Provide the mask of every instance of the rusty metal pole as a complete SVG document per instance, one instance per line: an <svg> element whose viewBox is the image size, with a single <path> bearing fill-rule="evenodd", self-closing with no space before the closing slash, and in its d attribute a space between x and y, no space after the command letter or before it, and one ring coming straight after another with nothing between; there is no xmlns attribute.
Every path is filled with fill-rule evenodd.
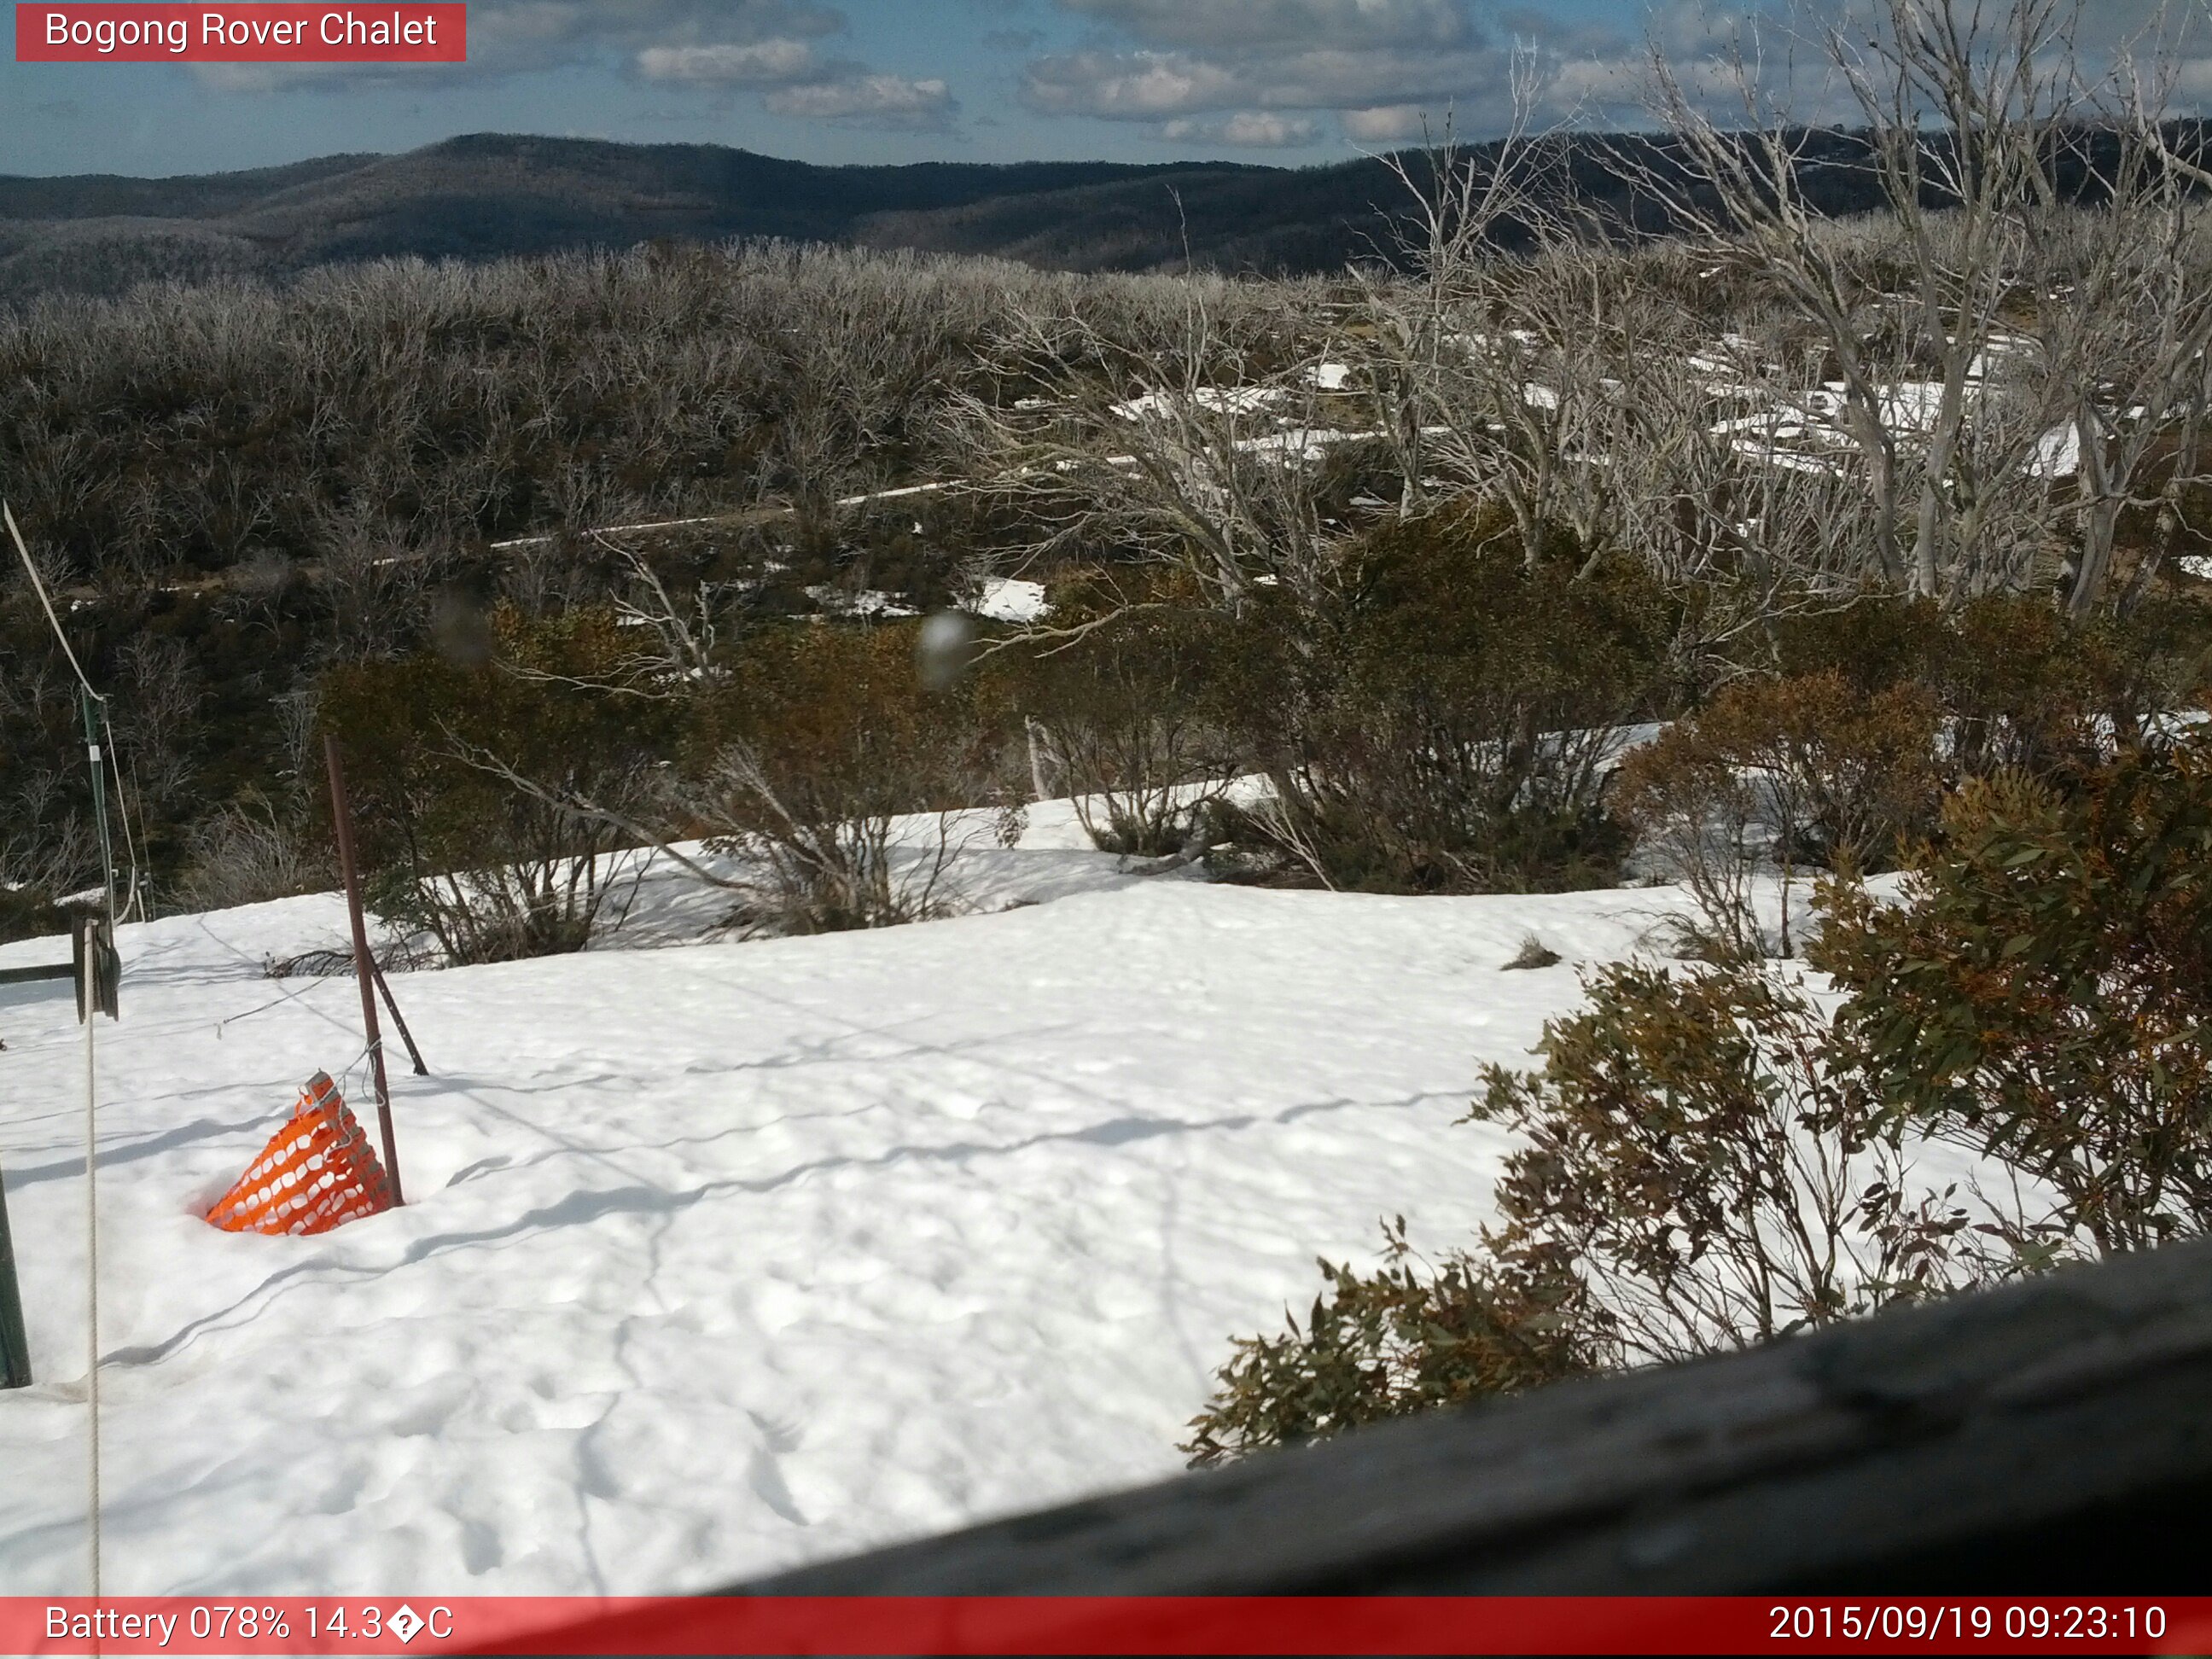
<svg viewBox="0 0 2212 1659"><path fill-rule="evenodd" d="M381 969L372 962L372 967L383 1003L398 1029L409 1054L415 1075L425 1078L430 1074L408 1026L392 994Z"/></svg>
<svg viewBox="0 0 2212 1659"><path fill-rule="evenodd" d="M368 940L353 836L350 807L338 746L334 734L325 734L325 755L331 787L336 840L345 884L356 969L374 1085L384 1158L395 1206L404 1204L376 1004L376 971Z"/></svg>

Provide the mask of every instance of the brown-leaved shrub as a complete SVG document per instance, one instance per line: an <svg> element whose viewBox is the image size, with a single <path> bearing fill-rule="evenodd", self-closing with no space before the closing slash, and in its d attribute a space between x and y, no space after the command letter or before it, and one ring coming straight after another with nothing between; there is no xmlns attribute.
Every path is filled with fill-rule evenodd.
<svg viewBox="0 0 2212 1659"><path fill-rule="evenodd" d="M1967 782L1946 805L1940 835L1893 907L1873 903L1860 890L1839 885L1814 960L1850 993L1843 1023L1887 1099L1926 1130L2024 1170L2059 1194L2058 1231L2085 1236L2101 1251L2137 1249L2212 1229L2212 744L2197 738L2167 752L2135 751L2081 779L2073 793L2017 772Z"/></svg>
<svg viewBox="0 0 2212 1659"><path fill-rule="evenodd" d="M750 933L809 933L895 925L938 913L945 871L957 850L954 812L992 796L1003 757L1003 719L994 714L988 690L965 678L939 690L926 690L916 665L917 629L904 623L857 625L803 623L769 629L748 640L724 683L702 699L681 798L713 850L735 860L743 872L733 883L744 895L735 920ZM935 813L937 830L913 846L901 842L900 818Z"/></svg>
<svg viewBox="0 0 2212 1659"><path fill-rule="evenodd" d="M1219 620L1199 605L1196 594L1163 582L1130 594L1116 585L1093 579L1054 590L1050 634L1010 647L994 660L1009 696L1028 718L1040 750L1040 789L1067 793L1091 842L1103 850L1147 858L1175 854L1185 848L1206 809L1236 769L1234 756L1210 696Z"/></svg>
<svg viewBox="0 0 2212 1659"><path fill-rule="evenodd" d="M1750 876L1769 867L1784 877L1781 951L1791 951L1790 879L1805 868L1879 871L1894 866L1910 841L1931 823L1940 789L1936 752L1939 711L1929 695L1905 684L1869 694L1832 669L1786 679L1741 681L1629 757L1622 766L1615 804L1663 872L1686 882L1698 902L1710 943L1724 953L1764 954L1765 941L1751 902Z"/></svg>
<svg viewBox="0 0 2212 1659"><path fill-rule="evenodd" d="M659 757L671 738L669 706L652 697L617 695L632 651L609 612L586 610L535 623L508 609L494 618L495 655L469 665L432 653L334 668L322 681L319 720L343 747L372 901L390 923L431 936L447 963L458 965L575 951L587 944L621 881L610 855L637 842L615 819L644 812L657 785Z"/></svg>
<svg viewBox="0 0 2212 1659"><path fill-rule="evenodd" d="M1401 1222L1388 1230L1388 1260L1371 1274L1323 1262L1328 1293L1282 1336L1240 1339L1188 1449L1200 1463L1594 1370L1728 1351L2004 1274L2010 1267L1987 1230L2011 1237L1978 1197L1915 1182L1902 1122L1805 991L1756 964L1740 962L1683 973L1621 963L1588 976L1589 1006L1547 1025L1538 1073L1491 1067L1472 1119L1503 1126L1516 1137L1495 1192L1501 1220L1435 1269L1418 1269Z"/></svg>

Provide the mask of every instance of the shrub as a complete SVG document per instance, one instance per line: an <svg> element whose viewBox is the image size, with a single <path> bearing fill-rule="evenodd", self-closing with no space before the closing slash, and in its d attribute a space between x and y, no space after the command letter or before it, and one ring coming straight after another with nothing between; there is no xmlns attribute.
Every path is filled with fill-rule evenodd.
<svg viewBox="0 0 2212 1659"><path fill-rule="evenodd" d="M2075 626L2075 633L2087 645L2088 686L2117 747L2124 749L2155 744L2164 740L2163 717L2179 708L2202 708L2208 690L2212 690L2212 611L2197 600L2160 598L2142 601L2123 615L2101 614Z"/></svg>
<svg viewBox="0 0 2212 1659"><path fill-rule="evenodd" d="M2016 770L1969 780L1944 802L1937 836L1888 906L1851 881L1824 884L1830 919L1810 955L1845 997L1832 1020L1798 987L1746 960L1685 973L1623 963L1588 977L1589 1006L1547 1026L1538 1073L1490 1068L1474 1117L1510 1129L1518 1143L1496 1188L1500 1222L1436 1274L1410 1269L1401 1223L1379 1273L1325 1267L1330 1286L1303 1332L1240 1341L1190 1449L1206 1460L1541 1378L1504 1339L1531 1329L1497 1286L1542 1285L1539 1330L1577 1366L1604 1369L1734 1348L1911 1300L2044 1268L2082 1251L2130 1250L2212 1231L2212 738L2197 736L2167 748L2141 747L2059 785ZM2007 1194L1916 1186L1907 1147L1929 1139L1961 1146L2011 1176ZM1467 1304L1480 1316L1455 1326L1435 1311Z"/></svg>
<svg viewBox="0 0 2212 1659"><path fill-rule="evenodd" d="M1763 954L1763 939L1751 905L1748 875L1760 860L1778 868L1784 878L1781 951L1790 953L1789 879L1802 867L1881 870L1893 866L1911 838L1931 824L1939 793L1935 749L1939 711L1924 692L1903 685L1868 695L1833 669L1787 679L1741 682L1629 757L1622 767L1616 805L1666 869L1688 884L1704 915L1711 942L1727 952Z"/></svg>
<svg viewBox="0 0 2212 1659"><path fill-rule="evenodd" d="M2072 630L2053 607L2028 599L1993 596L1973 600L1962 608L1924 673L1951 720L1951 760L1955 775L1968 777L2011 767L2047 773L2095 764L2105 747L2097 728L2096 660L2104 642L2093 630Z"/></svg>
<svg viewBox="0 0 2212 1659"><path fill-rule="evenodd" d="M1503 1224L1485 1235L1485 1249L1500 1261L1537 1259L1568 1264L1586 1291L1589 1336L1612 1364L1663 1360L1741 1347L1950 1288L1974 1273L1959 1244L1970 1217L1945 1194L1913 1189L1898 1122L1802 989L1747 963L1680 972L1620 963L1586 977L1589 1006L1545 1028L1541 1071L1529 1075L1490 1066L1474 1119L1505 1126L1519 1140L1496 1190Z"/></svg>
<svg viewBox="0 0 2212 1659"><path fill-rule="evenodd" d="M749 931L805 933L880 927L921 919L938 910L958 809L993 796L1005 729L988 690L967 678L940 691L925 691L916 668L917 629L906 624L800 624L770 629L749 641L726 683L703 700L686 799L715 850L742 863L746 896L736 920ZM927 845L902 848L896 819L935 812L938 830Z"/></svg>
<svg viewBox="0 0 2212 1659"><path fill-rule="evenodd" d="M51 896L35 890L0 885L0 943L65 933L70 926L67 914L52 904Z"/></svg>
<svg viewBox="0 0 2212 1659"><path fill-rule="evenodd" d="M1827 673L1840 674L1859 692L1873 695L1903 683L1917 683L1942 653L1946 631L1943 614L1933 600L1879 593L1859 596L1845 605L1817 608L1778 618L1761 636L1771 654L1754 665L1785 678Z"/></svg>
<svg viewBox="0 0 2212 1659"><path fill-rule="evenodd" d="M1387 1264L1370 1275L1322 1261L1328 1289L1316 1298L1304 1329L1291 1318L1283 1336L1240 1339L1206 1410L1192 1420L1193 1438L1181 1448L1196 1468L1227 1462L1259 1449L1320 1439L1351 1427L1587 1374L1597 1358L1583 1332L1580 1287L1570 1276L1527 1263L1498 1264L1460 1253L1431 1271L1414 1257L1401 1217L1386 1229Z"/></svg>
<svg viewBox="0 0 2212 1659"><path fill-rule="evenodd" d="M2071 624L2054 605L2031 594L1988 594L1969 600L1948 616L1929 600L1868 597L1843 608L1779 620L1769 630L1773 658L1785 677L1834 672L1869 697L1902 684L1917 684L1935 699L1947 720L1951 774L1954 778L2014 767L2051 775L2096 765L2117 742L2130 746L2148 737L2153 721L2201 688L2208 657L2207 618L2203 606L2185 600L2148 600L2124 617L2106 615Z"/></svg>
<svg viewBox="0 0 2212 1659"><path fill-rule="evenodd" d="M1202 1464L1393 1416L1598 1370L1730 1350L2011 1273L2006 1248L2030 1232L1980 1200L1914 1185L1898 1116L1802 989L1747 963L1688 972L1616 963L1585 978L1590 1006L1545 1028L1541 1071L1528 1075L1492 1066L1471 1118L1506 1127L1517 1139L1495 1190L1501 1223L1432 1271L1416 1267L1401 1219L1387 1231L1386 1262L1371 1274L1322 1262L1327 1287L1305 1323L1274 1338L1241 1338L1186 1450Z"/></svg>
<svg viewBox="0 0 2212 1659"><path fill-rule="evenodd" d="M1515 956L1503 965L1504 970L1534 970L1545 969L1556 965L1563 959L1560 955L1546 945L1537 934L1530 933L1525 934Z"/></svg>
<svg viewBox="0 0 2212 1659"><path fill-rule="evenodd" d="M193 825L186 836L186 864L177 890L179 902L188 910L216 910L325 890L337 884L335 860L328 847L313 841L303 825L258 796L228 805Z"/></svg>
<svg viewBox="0 0 2212 1659"><path fill-rule="evenodd" d="M1321 1262L1327 1284L1302 1329L1239 1340L1186 1449L1198 1464L1572 1376L1735 1349L2003 1275L2022 1264L2008 1251L2032 1231L1979 1199L1915 1186L1901 1127L1849 1042L1841 1042L1802 989L1746 962L1683 973L1620 963L1589 974L1590 1006L1545 1028L1537 1073L1490 1067L1471 1118L1510 1128L1518 1144L1497 1184L1500 1223L1433 1270L1417 1265L1401 1220L1385 1231L1386 1261L1369 1274Z"/></svg>
<svg viewBox="0 0 2212 1659"><path fill-rule="evenodd" d="M1659 680L1671 612L1668 598L1640 570L1611 565L1583 576L1568 550L1528 565L1510 532L1492 519L1470 513L1389 526L1352 544L1318 591L1266 590L1238 623L1220 686L1224 716L1270 781L1272 803L1245 818L1246 830L1333 888L1405 892L1547 890L1611 883L1626 841L1599 799L1605 766L1620 723L1646 708Z"/></svg>
<svg viewBox="0 0 2212 1659"><path fill-rule="evenodd" d="M4 800L4 816L0 816L0 941L67 931L68 919L54 901L99 880L100 855L88 811L70 799L66 779L40 768ZM12 781L8 757L0 754L0 781Z"/></svg>
<svg viewBox="0 0 2212 1659"><path fill-rule="evenodd" d="M1906 882L1901 903L1883 908L1849 887L1830 896L1834 915L1814 958L1851 993L1845 1019L1887 1097L1926 1130L2022 1168L2061 1195L2060 1227L2085 1233L2100 1251L2137 1249L2212 1225L2212 744L2197 738L2169 753L2136 751L2086 776L2073 794L2017 772L1969 782L1946 804L1939 839Z"/></svg>
<svg viewBox="0 0 2212 1659"><path fill-rule="evenodd" d="M1138 608L1121 608L1122 595L1094 580L1054 592L1053 617L1056 628L1091 628L1072 639L1045 638L1012 647L998 659L1007 696L1031 719L1088 835L1102 850L1140 857L1178 853L1234 769L1234 762L1207 699L1218 620L1195 606L1194 596L1170 590L1139 594Z"/></svg>
<svg viewBox="0 0 2212 1659"><path fill-rule="evenodd" d="M575 951L586 946L611 894L609 855L637 842L622 823L641 810L657 783L659 754L672 744L672 707L645 686L623 685L632 654L609 613L586 611L536 623L505 610L495 617L495 659L465 666L431 654L331 670L322 683L318 717L343 745L371 898L388 922L430 934L453 965Z"/></svg>

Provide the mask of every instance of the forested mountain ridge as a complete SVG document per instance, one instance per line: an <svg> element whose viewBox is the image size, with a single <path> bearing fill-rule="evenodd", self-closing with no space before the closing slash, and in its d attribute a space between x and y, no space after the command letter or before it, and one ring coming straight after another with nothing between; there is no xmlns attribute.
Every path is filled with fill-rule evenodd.
<svg viewBox="0 0 2212 1659"><path fill-rule="evenodd" d="M117 294L146 279L285 275L323 264L394 256L477 260L648 242L768 238L1016 258L1045 270L1174 272L1192 266L1233 274L1301 276L1340 270L1350 259L1395 253L1400 211L1413 204L1389 157L1293 169L1222 161L958 163L823 167L713 145L645 145L520 135L478 133L397 155L337 155L250 172L160 179L0 176L0 301L48 293ZM1664 230L1666 220L1626 182L1639 172L1680 170L1670 141L1643 135L1583 133L1560 139L1555 181L1571 178L1574 195L1644 229ZM1875 210L1882 198L1863 135L1821 130L1796 136L1800 189L1819 210L1842 216ZM2089 137L2055 171L2077 189L2099 168L2100 141ZM2197 122L2173 130L2184 150L2202 144ZM1427 158L1404 157L1418 182Z"/></svg>
<svg viewBox="0 0 2212 1659"><path fill-rule="evenodd" d="M1307 275L1340 270L1348 259L1389 252L1407 186L1381 156L1297 169L1221 162L1053 162L823 167L716 146L633 144L514 135L464 136L399 155L340 155L251 172L169 179L0 177L0 299L50 292L116 293L148 278L285 274L326 264L392 256L483 259L652 241L765 237L1017 258L1043 269L1086 271L1181 270L1187 264L1236 274ZM1846 163L1863 153L1853 139L1822 137L1813 161L1823 200L1845 213L1874 205L1873 182ZM1627 205L1608 149L1648 141L1587 134L1567 141L1577 189Z"/></svg>
<svg viewBox="0 0 2212 1659"><path fill-rule="evenodd" d="M1172 214L1171 193L1219 177L1279 173L1222 162L1133 166L1098 162L821 167L714 146L639 145L511 135L470 135L403 155L336 156L253 172L169 179L0 177L0 296L54 291L114 293L147 277L283 273L334 262L392 256L487 258L667 239L708 241L750 236L834 242L886 240L861 228L878 216L929 216L999 198L1043 204L1104 185L1156 193ZM1055 217L1048 205L1031 216Z"/></svg>

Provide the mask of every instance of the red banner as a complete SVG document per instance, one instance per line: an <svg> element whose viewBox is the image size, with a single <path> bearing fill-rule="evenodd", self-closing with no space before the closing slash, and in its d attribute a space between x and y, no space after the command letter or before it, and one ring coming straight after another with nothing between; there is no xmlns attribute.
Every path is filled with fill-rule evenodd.
<svg viewBox="0 0 2212 1659"><path fill-rule="evenodd" d="M731 1597L685 1599L430 1598L0 1600L0 1653L20 1655L1371 1655L1891 1653L2212 1652L2212 1598L1936 1598L1811 1597L1665 1598L1202 1597L1127 1598Z"/></svg>
<svg viewBox="0 0 2212 1659"><path fill-rule="evenodd" d="M457 63L467 60L467 21L465 3L357 4L246 3L85 3L16 4L16 58L19 63Z"/></svg>

